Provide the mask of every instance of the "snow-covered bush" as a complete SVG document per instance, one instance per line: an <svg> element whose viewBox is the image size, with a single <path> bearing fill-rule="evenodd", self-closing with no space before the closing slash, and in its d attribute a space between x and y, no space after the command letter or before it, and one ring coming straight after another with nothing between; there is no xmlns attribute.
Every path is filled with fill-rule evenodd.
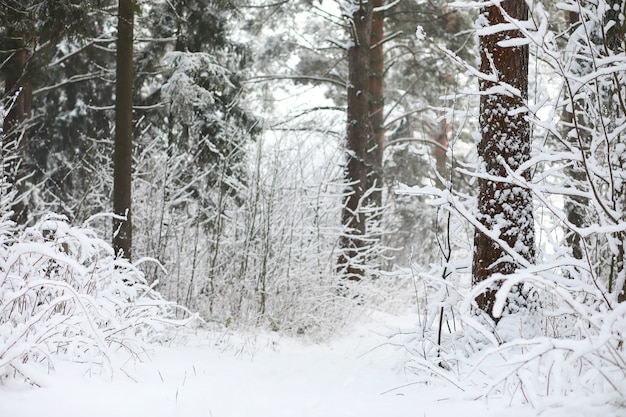
<svg viewBox="0 0 626 417"><path fill-rule="evenodd" d="M428 289L429 304L438 304L440 314L417 331L408 345L412 352L411 366L425 375L447 381L475 397L503 397L512 403L525 402L539 408L595 403L617 408L626 406L626 390L623 383L626 373L626 295L623 291L626 278L625 248L626 234L624 149L623 134L626 124L625 84L626 58L623 34L623 13L609 1L583 2L573 0L556 4L557 9L547 13L545 3L531 4L530 20L522 22L505 16L511 26L518 29L536 59L534 93L527 103L529 118L534 130L534 152L522 168L496 180L520 185L532 193L535 210L536 258L533 262L520 262L517 270L508 275L495 275L471 288L457 285L469 274L471 262L464 246L456 264L446 263L418 276ZM430 196L433 205L474 228L482 227L476 212L476 198L451 187L446 190L431 188L405 188L403 192ZM499 288L492 312L494 320L477 308L476 297L490 288ZM571 20L568 27L554 32L554 14L566 11ZM514 258L517 254L495 232L490 238ZM458 171L475 180L480 174L465 168ZM449 268L450 278L441 280L441 269ZM512 297L525 296L523 303L509 303ZM527 170L534 173L529 180L521 174ZM575 415L587 415L578 408ZM472 118L471 112L460 117ZM571 398L586 399L572 402ZM448 235L456 233L448 228Z"/></svg>
<svg viewBox="0 0 626 417"><path fill-rule="evenodd" d="M159 291L167 297L201 314L204 319L222 325L237 327L258 326L286 333L322 336L344 320L349 307L337 290L339 279L333 269L339 225L342 182L329 180L323 184L309 160L322 147L315 137L294 145L293 138L282 136L274 141L260 139L245 159L249 173L245 181L239 180L229 173L233 162L229 160L212 168L204 167L204 176L215 176L216 181L198 188L206 201L211 203L204 207L188 198L183 186L166 196L171 180L166 174L177 167L175 159L164 160L165 170L157 166L150 182L136 188L137 205L147 209L136 212L134 220L142 232L135 234L139 247L155 248L147 254L160 259L168 273L152 266L146 275L151 279L159 277ZM322 157L317 163L324 172L333 170L333 166ZM228 190L237 188L235 197ZM330 155L335 151L323 149Z"/></svg>
<svg viewBox="0 0 626 417"><path fill-rule="evenodd" d="M626 406L626 389L623 382L626 377L626 351L624 347L626 332L626 303L611 305L604 302L605 295L596 289L580 285L580 281L573 280L571 284L560 283L538 276L520 276L521 280L540 289L552 297L551 305L546 305L541 313L544 317L546 335L529 338L517 338L502 344L494 343L479 356L474 356L467 380L475 380L479 373L491 377L476 384L482 395L501 395L537 406L562 406L572 395L586 397L591 400L620 407Z"/></svg>
<svg viewBox="0 0 626 417"><path fill-rule="evenodd" d="M419 192L434 195L433 204L450 213L454 220L447 229L449 235L439 238L453 243L452 257L443 251L443 263L426 270L417 270L414 277L420 296L420 323L413 332L395 335L391 341L406 346L410 355L408 366L425 381L446 381L474 398L504 398L511 403L519 402L528 403L539 409L547 407L579 406L581 402L569 403L565 400L574 396L612 408L624 406L626 397L623 381L626 376L626 303L617 301L618 288L612 292L607 271L595 272L595 254L589 253L580 261L555 236L555 221L544 214L545 224L539 225L544 243L537 263L507 276L496 275L470 288L468 277L471 263L466 243L450 237L462 235L458 225L464 221L471 226L477 222L462 197L449 190L405 188L404 193ZM498 321L494 321L476 305L476 297L496 282L499 286L493 313ZM521 294L532 294L532 302L517 303L528 307L515 310L507 307L508 300L521 293L512 288L522 288ZM612 232L595 224L596 240L611 238Z"/></svg>
<svg viewBox="0 0 626 417"><path fill-rule="evenodd" d="M144 342L161 341L168 337L167 326L184 323L173 320L175 305L166 301L146 283L142 273L125 259L116 258L110 245L97 237L94 231L87 228L72 227L62 218L52 216L21 232L5 215L0 222L0 382L9 378L20 378L32 384L39 384L33 366L44 365L52 370L56 358L101 365L106 373L115 369L111 353L121 349L135 357L144 353Z"/></svg>
<svg viewBox="0 0 626 417"><path fill-rule="evenodd" d="M424 382L446 381L473 398L504 398L510 403L527 403L540 410L550 407L580 407L580 401L571 402L572 397L585 398L588 403L603 404L610 409L624 407L626 403L626 391L623 382L626 377L626 303L609 303L603 291L578 279L564 279L556 274L540 273L521 273L507 279L507 286L500 288L496 308L501 310L514 282L533 287L541 300L540 311L504 315L495 327L473 306L475 298L489 281L464 294L453 284L445 285L452 297L439 300L441 316L432 314L429 322L419 326L416 332L393 335L391 340L408 348L410 358L407 364ZM441 288L442 280L425 274L420 281L432 288ZM436 296L442 293L431 291L428 303L438 305Z"/></svg>

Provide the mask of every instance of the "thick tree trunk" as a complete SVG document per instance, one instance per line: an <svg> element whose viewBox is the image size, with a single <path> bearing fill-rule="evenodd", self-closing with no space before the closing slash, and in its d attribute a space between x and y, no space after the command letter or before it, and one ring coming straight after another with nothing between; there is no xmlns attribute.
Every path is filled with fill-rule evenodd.
<svg viewBox="0 0 626 417"><path fill-rule="evenodd" d="M113 245L116 252L129 259L131 258L132 238L131 206L132 152L132 145L133 123L132 119L133 103L133 42L134 12L135 0L119 0L118 17L118 32L117 49L115 117L116 124L115 133L114 180L113 202L114 213L125 218L124 220L114 220L114 227Z"/></svg>
<svg viewBox="0 0 626 417"><path fill-rule="evenodd" d="M520 37L519 32L510 30L480 36L481 73L497 77L497 82L480 80L481 101L480 106L480 128L482 137L478 147L480 171L491 178L479 180L479 192L478 201L479 219L483 226L509 247L527 260L534 260L534 230L532 197L528 189L499 180L508 176L506 166L514 172L529 159L531 146L529 122L525 119L526 111L522 110L527 99L529 50L527 46L503 47L497 44L501 41ZM478 283L496 274L512 274L518 265L499 242L477 229L475 233L473 263L473 284ZM514 19L526 20L529 13L524 0L506 0L499 5ZM507 22L496 6L489 6L481 10L486 27L490 27ZM496 287L477 297L478 306L493 317L492 309L494 304ZM513 95L505 92L506 84L520 93ZM524 176L529 180L529 172L525 171Z"/></svg>
<svg viewBox="0 0 626 417"><path fill-rule="evenodd" d="M347 116L347 133L346 154L347 162L345 174L348 185L343 208L342 219L344 230L340 243L342 251L338 263L338 270L351 280L361 280L364 275L364 249L366 249L366 217L362 209L368 187L368 160L367 149L372 140L372 128L368 110L369 106L370 50L371 27L373 6L371 2L361 2L351 18L352 36L352 44L348 51L349 72L347 92L348 103Z"/></svg>

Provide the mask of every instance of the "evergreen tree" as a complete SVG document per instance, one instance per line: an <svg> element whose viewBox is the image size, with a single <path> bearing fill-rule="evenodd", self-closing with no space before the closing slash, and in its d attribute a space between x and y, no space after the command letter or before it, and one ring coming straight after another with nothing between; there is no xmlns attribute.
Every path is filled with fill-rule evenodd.
<svg viewBox="0 0 626 417"><path fill-rule="evenodd" d="M134 18L135 0L119 0L116 62L115 130L114 177L113 200L113 209L116 216L113 223L113 246L116 253L131 260L132 238L132 222L131 199L133 138L133 60L134 38Z"/></svg>
<svg viewBox="0 0 626 417"><path fill-rule="evenodd" d="M256 119L242 105L242 81L249 54L246 48L229 38L228 20L236 18L232 4L224 2L186 1L178 0L159 4L151 7L145 26L146 33L150 38L166 40L151 42L140 52L138 59L138 74L135 85L138 91L144 91L136 98L143 109L138 110L138 114L148 128L151 136L160 136L168 139L164 145L170 157L183 153L191 155L176 175L180 186L188 186L197 198L202 199L202 188L216 180L216 173L211 169L223 162L228 156L231 167L230 174L234 174L235 167L244 154L240 151L244 141L259 132ZM198 180L200 171L209 173L208 183Z"/></svg>
<svg viewBox="0 0 626 417"><path fill-rule="evenodd" d="M372 124L369 113L370 103L370 75L373 2L347 2L344 13L347 17L351 38L347 53L348 61L347 106L346 161L345 173L347 186L342 215L343 233L340 240L342 251L338 264L339 269L349 280L361 280L364 276L364 267L368 260L370 246L367 226L369 198L367 194L370 189L368 177L372 171L370 163L373 159L369 152L376 150L368 148L374 143Z"/></svg>
<svg viewBox="0 0 626 417"><path fill-rule="evenodd" d="M57 46L51 61L45 68L35 87L33 98L33 118L36 122L31 130L28 153L33 162L33 182L40 185L40 210L53 211L80 222L95 214L110 211L112 204L109 198L112 190L112 162L113 148L111 138L114 127L115 65L115 26L112 14L95 12L88 16L90 22L83 38L67 40Z"/></svg>
<svg viewBox="0 0 626 417"><path fill-rule="evenodd" d="M10 159L5 161L4 168L10 182L17 185L22 194L15 206L16 220L22 223L26 221L28 216L29 196L25 194L27 190L26 182L34 178L25 179L33 170L35 158L27 151L33 148L30 142L30 132L33 124L24 124L30 117L33 100L33 90L44 73L43 69L50 62L57 46L63 41L83 36L86 32L89 13L102 5L100 0L38 0L20 1L8 0L0 3L0 60L3 64L0 70L4 83L4 104L8 110L3 121L3 139L4 159Z"/></svg>
<svg viewBox="0 0 626 417"><path fill-rule="evenodd" d="M416 264L428 265L439 260L440 254L437 234L447 232L425 197L416 197L397 194L393 190L400 184L469 190L466 178L453 169L467 157L457 145L454 153L449 144L472 143L471 123L465 123L468 106L461 97L460 90L470 88L471 80L449 56L453 54L468 62L475 60L474 27L475 14L471 11L454 9L444 1L423 2L408 0L399 3L385 12L386 31L389 41L385 43L386 142L384 163L385 181L390 209L385 212L384 229L395 231L386 235L385 246L405 249L395 252L393 263L401 265Z"/></svg>
<svg viewBox="0 0 626 417"><path fill-rule="evenodd" d="M512 19L524 22L528 17L528 8L525 0L508 0L498 5L485 6L481 11L479 34L481 62L480 71L486 75L478 81L481 93L480 122L481 140L478 146L479 158L479 184L478 207L481 228L477 228L475 233L472 275L474 284L494 276L511 274L518 268L532 262L535 257L533 208L532 197L528 188L510 180L510 172L517 172L530 157L531 144L530 127L527 116L529 50L527 45L503 45L502 42L515 40L521 36L516 30L493 30L498 25L507 24ZM494 317L492 313L497 288L493 288L477 297L478 307ZM530 181L530 172L526 170L521 174L526 181Z"/></svg>
<svg viewBox="0 0 626 417"><path fill-rule="evenodd" d="M150 5L144 12L139 31L144 40L137 54L135 79L137 131L142 133L136 137L137 179L135 185L137 200L143 210L135 209L136 241L145 255L157 258L166 266L171 276L183 275L189 277L184 294L176 293L181 302L203 299L207 303L200 308L212 310L216 290L214 276L219 273L226 257L233 261L229 246L220 243L227 232L231 243L238 231L231 228L226 211L243 206L247 185L247 154L250 144L260 132L257 120L246 107L243 80L247 70L249 53L246 47L232 39L231 26L237 19L237 11L231 3L177 0ZM154 267L147 274L157 280L162 269ZM162 284L178 288L179 283L173 280ZM181 258L180 253L183 247L191 256ZM198 298L200 292L206 296Z"/></svg>

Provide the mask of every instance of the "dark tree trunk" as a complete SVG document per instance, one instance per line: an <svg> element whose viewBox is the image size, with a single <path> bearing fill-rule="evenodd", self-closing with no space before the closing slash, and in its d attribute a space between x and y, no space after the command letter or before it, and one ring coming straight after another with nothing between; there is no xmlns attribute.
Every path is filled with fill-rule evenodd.
<svg viewBox="0 0 626 417"><path fill-rule="evenodd" d="M626 23L623 19L623 13L626 3L622 0L609 0L604 18L605 26L610 26L604 35L604 47L609 49L616 55L623 54L625 46L624 44L626 28ZM625 258L626 234L622 232L615 233L613 237L616 243L617 248L617 253L614 258L609 284L610 290L617 293L617 301L621 303L626 301L626 262ZM608 101L607 108L618 114L613 116L614 120L624 116L623 111L623 107L615 103L613 97L618 96L617 90L621 87L615 76L615 81ZM618 204L623 206L626 201L626 186L622 185L617 191L618 195L616 198L619 202L614 201L614 209ZM623 165L624 157L619 157L619 169L623 169ZM619 114L621 109L623 114Z"/></svg>
<svg viewBox="0 0 626 417"><path fill-rule="evenodd" d="M25 120L31 109L32 91L26 72L28 56L28 50L23 36L15 35L9 43L14 51L7 63L5 71L5 97L9 97L10 108L3 122L2 154L3 164L3 173L18 192L18 198L11 208L14 212L12 219L19 224L23 224L27 222L28 213L25 193L24 180L27 174L25 170L27 138L27 130L25 124Z"/></svg>
<svg viewBox="0 0 626 417"><path fill-rule="evenodd" d="M578 146L578 137L583 138L583 143L587 143L589 139L584 129L578 131L575 136L569 135L569 130L575 128L574 119L574 115L576 114L578 125L584 125L582 106L580 101L566 97L571 103L572 112L567 110L568 106L563 107L562 117L563 125L567 130L563 133L563 137L570 141L571 145L576 149ZM576 196L569 196L565 201L565 207L568 221L573 225L581 228L584 224L586 208L588 205L588 200L582 197ZM577 259L583 259L583 243L580 235L571 230L565 237L567 244L572 250L572 255ZM586 182L586 175L584 170L579 162L573 161L572 165L567 167L567 175L577 183L582 183ZM573 28L579 20L579 14L569 10L566 14L566 19L570 27L570 33L573 32ZM579 152L586 152L586 149L579 149Z"/></svg>
<svg viewBox="0 0 626 417"><path fill-rule="evenodd" d="M368 162L367 147L372 141L372 127L369 115L370 46L372 13L373 7L371 2L361 2L359 7L351 18L352 38L352 45L348 51L349 72L347 92L348 103L347 116L347 133L346 154L347 162L345 174L348 185L346 192L347 196L344 202L342 217L344 232L340 242L342 251L338 263L338 270L351 280L361 280L364 275L364 256L366 228L366 218L362 208L365 203L364 199L368 186Z"/></svg>
<svg viewBox="0 0 626 417"><path fill-rule="evenodd" d="M480 106L480 128L482 136L478 149L479 155L479 170L492 178L479 180L478 208L480 223L491 232L499 231L499 239L527 260L534 260L534 233L532 197L528 189L498 180L495 177L508 177L506 166L515 171L529 159L531 146L529 122L525 118L526 112L521 110L525 104L528 92L528 73L529 51L527 46L503 47L497 44L503 40L521 37L518 32L511 30L480 36L481 73L497 76L497 83L481 79L479 87L482 94ZM476 284L496 274L512 274L519 265L507 254L502 245L477 229L475 233L473 263L473 283ZM527 20L528 10L524 0L506 0L500 5L513 19ZM490 6L480 10L488 27L507 22L497 7ZM477 297L478 307L493 317L493 307L497 288L493 288ZM503 85L509 85L519 91L520 95L503 94ZM529 172L525 171L524 177L529 180Z"/></svg>
<svg viewBox="0 0 626 417"><path fill-rule="evenodd" d="M124 220L115 219L114 224L113 244L115 252L129 259L131 258L132 238L131 206L132 146L133 123L132 119L133 103L133 43L134 9L135 0L119 0L118 17L118 31L116 68L115 133L114 180L113 202L114 214L125 217Z"/></svg>
<svg viewBox="0 0 626 417"><path fill-rule="evenodd" d="M573 225L577 227L583 227L585 220L586 207L588 206L588 200L582 197L576 196L568 196L565 201L564 207L567 214L567 220ZM577 259L582 259L584 254L583 251L583 243L579 234L573 231L569 231L565 237L567 245L571 248L573 257ZM586 180L586 175L584 170L578 162L574 161L572 165L567 167L566 171L569 177L578 183L584 183ZM566 106L562 112L563 123L568 130L574 125L573 120L574 114L568 111ZM578 140L574 137L570 137L565 131L564 137L569 139L574 148L578 147ZM581 113L576 101L573 105L577 113ZM580 149L579 152L585 152L585 149ZM579 125L583 120L578 120ZM580 131L578 134L584 134Z"/></svg>
<svg viewBox="0 0 626 417"><path fill-rule="evenodd" d="M384 59L383 48L384 26L384 11L380 9L372 13L371 39L370 40L370 67L369 90L370 94L369 107L369 114L372 131L371 141L368 147L369 159L369 177L368 186L376 190L371 194L370 201L374 207L382 207L383 158L384 141L385 137L384 122ZM382 8L383 4L383 0L373 0L373 8Z"/></svg>

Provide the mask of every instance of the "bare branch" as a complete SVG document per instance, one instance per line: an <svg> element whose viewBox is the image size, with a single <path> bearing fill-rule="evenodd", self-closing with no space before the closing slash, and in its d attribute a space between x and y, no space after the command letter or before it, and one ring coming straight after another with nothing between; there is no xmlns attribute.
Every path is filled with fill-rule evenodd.
<svg viewBox="0 0 626 417"><path fill-rule="evenodd" d="M338 86L342 88L346 87L345 81L333 78L311 76L305 75L268 75L266 76L259 76L251 77L246 81L250 83L255 82L259 82L281 80L290 80L299 81L318 82L327 83Z"/></svg>

